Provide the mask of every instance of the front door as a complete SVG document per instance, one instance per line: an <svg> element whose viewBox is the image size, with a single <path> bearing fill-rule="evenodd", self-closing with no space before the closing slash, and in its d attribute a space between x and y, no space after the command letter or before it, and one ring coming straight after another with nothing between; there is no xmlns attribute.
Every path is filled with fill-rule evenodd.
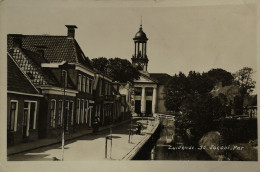
<svg viewBox="0 0 260 172"><path fill-rule="evenodd" d="M148 100L146 102L146 114L147 116L151 116L152 112L152 101Z"/></svg>

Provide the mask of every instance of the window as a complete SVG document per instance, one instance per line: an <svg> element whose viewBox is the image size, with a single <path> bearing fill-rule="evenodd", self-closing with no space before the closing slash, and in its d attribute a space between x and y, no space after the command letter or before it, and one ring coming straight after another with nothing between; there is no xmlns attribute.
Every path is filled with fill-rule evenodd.
<svg viewBox="0 0 260 172"><path fill-rule="evenodd" d="M105 95L108 95L108 83L105 83Z"/></svg>
<svg viewBox="0 0 260 172"><path fill-rule="evenodd" d="M89 79L89 91L91 95L92 93L92 86L93 80L91 79Z"/></svg>
<svg viewBox="0 0 260 172"><path fill-rule="evenodd" d="M145 92L146 96L152 96L153 94L153 88L149 88L149 87L145 89L146 94Z"/></svg>
<svg viewBox="0 0 260 172"><path fill-rule="evenodd" d="M90 93L89 84L89 80L91 79L87 78L85 79L87 79L86 86L86 92L89 93Z"/></svg>
<svg viewBox="0 0 260 172"><path fill-rule="evenodd" d="M106 84L105 80L102 85L101 83L102 87L102 95L105 95L105 90Z"/></svg>
<svg viewBox="0 0 260 172"><path fill-rule="evenodd" d="M63 101L61 100L59 100L58 107L58 125L62 126L63 124L62 125L63 120L62 122L63 118Z"/></svg>
<svg viewBox="0 0 260 172"><path fill-rule="evenodd" d="M85 123L84 122L84 100L82 98L81 103L81 124Z"/></svg>
<svg viewBox="0 0 260 172"><path fill-rule="evenodd" d="M111 95L111 84L109 84L108 87L108 95Z"/></svg>
<svg viewBox="0 0 260 172"><path fill-rule="evenodd" d="M87 77L83 76L82 89L83 92L87 91L86 90L86 85L85 87L86 83L86 78Z"/></svg>
<svg viewBox="0 0 260 172"><path fill-rule="evenodd" d="M77 110L77 117L76 115L77 124L79 124L80 118L80 99L77 99L77 106L76 104L77 108L76 106Z"/></svg>
<svg viewBox="0 0 260 172"><path fill-rule="evenodd" d="M80 73L78 76L78 90L81 91L81 85L82 75Z"/></svg>
<svg viewBox="0 0 260 172"><path fill-rule="evenodd" d="M26 126L27 126L27 134L26 132L27 137L29 135L29 131L28 130L31 129L36 129L36 102L34 101L25 101L24 104L24 114L23 125Z"/></svg>
<svg viewBox="0 0 260 172"><path fill-rule="evenodd" d="M65 102L64 111L65 109L64 118L64 128L65 126L67 131L68 129L68 125L69 121L68 123L70 112L69 102L67 99Z"/></svg>
<svg viewBox="0 0 260 172"><path fill-rule="evenodd" d="M82 80L81 91L85 92L85 88L86 78L85 76L82 76Z"/></svg>
<svg viewBox="0 0 260 172"><path fill-rule="evenodd" d="M74 121L73 112L74 106L74 102L72 101L70 101L70 107L71 121L71 125L73 125Z"/></svg>
<svg viewBox="0 0 260 172"><path fill-rule="evenodd" d="M36 102L30 102L30 127L28 128L32 129L35 129L36 127Z"/></svg>
<svg viewBox="0 0 260 172"><path fill-rule="evenodd" d="M88 119L88 100L86 100L85 103L85 109L84 116L85 122L87 125Z"/></svg>
<svg viewBox="0 0 260 172"><path fill-rule="evenodd" d="M142 90L142 88L141 87L138 87L134 88L135 95L137 96L141 96Z"/></svg>
<svg viewBox="0 0 260 172"><path fill-rule="evenodd" d="M56 118L56 100L51 100L51 104L50 108L51 114L50 112L51 116L51 125L54 129L55 128L55 124L56 120L55 122Z"/></svg>
<svg viewBox="0 0 260 172"><path fill-rule="evenodd" d="M93 106L89 106L89 125L87 126L91 127L91 123L92 111Z"/></svg>
<svg viewBox="0 0 260 172"><path fill-rule="evenodd" d="M64 86L67 87L67 71L66 70L62 70L62 82L63 88Z"/></svg>
<svg viewBox="0 0 260 172"><path fill-rule="evenodd" d="M17 122L18 106L18 101L16 100L11 100L10 109L9 115L8 118L8 130L11 131L17 131Z"/></svg>

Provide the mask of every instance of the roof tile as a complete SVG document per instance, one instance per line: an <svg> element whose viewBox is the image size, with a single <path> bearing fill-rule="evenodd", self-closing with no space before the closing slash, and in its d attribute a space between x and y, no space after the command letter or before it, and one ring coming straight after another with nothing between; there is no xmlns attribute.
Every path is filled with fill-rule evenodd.
<svg viewBox="0 0 260 172"><path fill-rule="evenodd" d="M85 56L83 52L75 39L65 36L58 36L38 35L23 35L21 36L22 40L22 48L29 50L33 52L37 52L37 46L43 46L47 48L44 51L44 58L45 58L47 62L54 63L59 63L63 61L67 61L69 63L81 63L85 65L86 65L86 67L92 68L91 62L90 62L89 58ZM8 35L8 49L12 48L13 40L14 36L16 35Z"/></svg>
<svg viewBox="0 0 260 172"><path fill-rule="evenodd" d="M8 69L7 76L7 90L10 91L15 91L20 92L33 94L37 94L38 92L29 81L22 72L19 68L11 58L12 57L8 56L7 63L7 71Z"/></svg>

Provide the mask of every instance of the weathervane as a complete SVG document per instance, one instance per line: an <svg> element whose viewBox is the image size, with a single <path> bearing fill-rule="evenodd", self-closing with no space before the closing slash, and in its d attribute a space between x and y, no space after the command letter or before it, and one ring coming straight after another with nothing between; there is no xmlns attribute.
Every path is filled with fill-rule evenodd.
<svg viewBox="0 0 260 172"><path fill-rule="evenodd" d="M140 26L142 27L142 15L141 18L141 22Z"/></svg>

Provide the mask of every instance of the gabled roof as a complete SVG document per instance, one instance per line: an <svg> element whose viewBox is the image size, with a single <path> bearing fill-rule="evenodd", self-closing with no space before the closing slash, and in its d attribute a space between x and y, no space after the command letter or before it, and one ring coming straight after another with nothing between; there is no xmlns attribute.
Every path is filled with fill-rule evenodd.
<svg viewBox="0 0 260 172"><path fill-rule="evenodd" d="M8 54L7 61L7 71L8 69L7 76L7 90L10 91L20 92L32 94L37 94L38 92L38 91L29 80L23 73L16 64L10 56Z"/></svg>
<svg viewBox="0 0 260 172"><path fill-rule="evenodd" d="M40 56L35 53L28 51L30 50L19 49L21 48L17 48L13 49L10 49L8 53L15 62L19 68L25 75L29 77L30 81L36 86L48 85L52 85L54 86L58 84L53 75L41 68L40 64L40 60L43 60Z"/></svg>
<svg viewBox="0 0 260 172"><path fill-rule="evenodd" d="M171 78L172 77L168 74L166 73L150 73L150 77L158 81L158 83L162 85L166 85L169 81Z"/></svg>
<svg viewBox="0 0 260 172"><path fill-rule="evenodd" d="M63 61L67 61L69 63L80 63L86 66L87 67L92 68L91 62L90 61L88 57L86 57L78 44L76 40L70 37L66 36L59 36L39 35L21 35L22 43L22 48L26 49L32 52L37 52L37 46L42 46L46 47L44 50L44 57L47 62L52 63L59 63ZM14 35L8 35L8 51L11 47L12 49L13 42L13 38L17 37Z"/></svg>
<svg viewBox="0 0 260 172"><path fill-rule="evenodd" d="M136 83L151 83L158 84L158 81L155 79L147 75L140 72L140 78L136 80L133 81Z"/></svg>

